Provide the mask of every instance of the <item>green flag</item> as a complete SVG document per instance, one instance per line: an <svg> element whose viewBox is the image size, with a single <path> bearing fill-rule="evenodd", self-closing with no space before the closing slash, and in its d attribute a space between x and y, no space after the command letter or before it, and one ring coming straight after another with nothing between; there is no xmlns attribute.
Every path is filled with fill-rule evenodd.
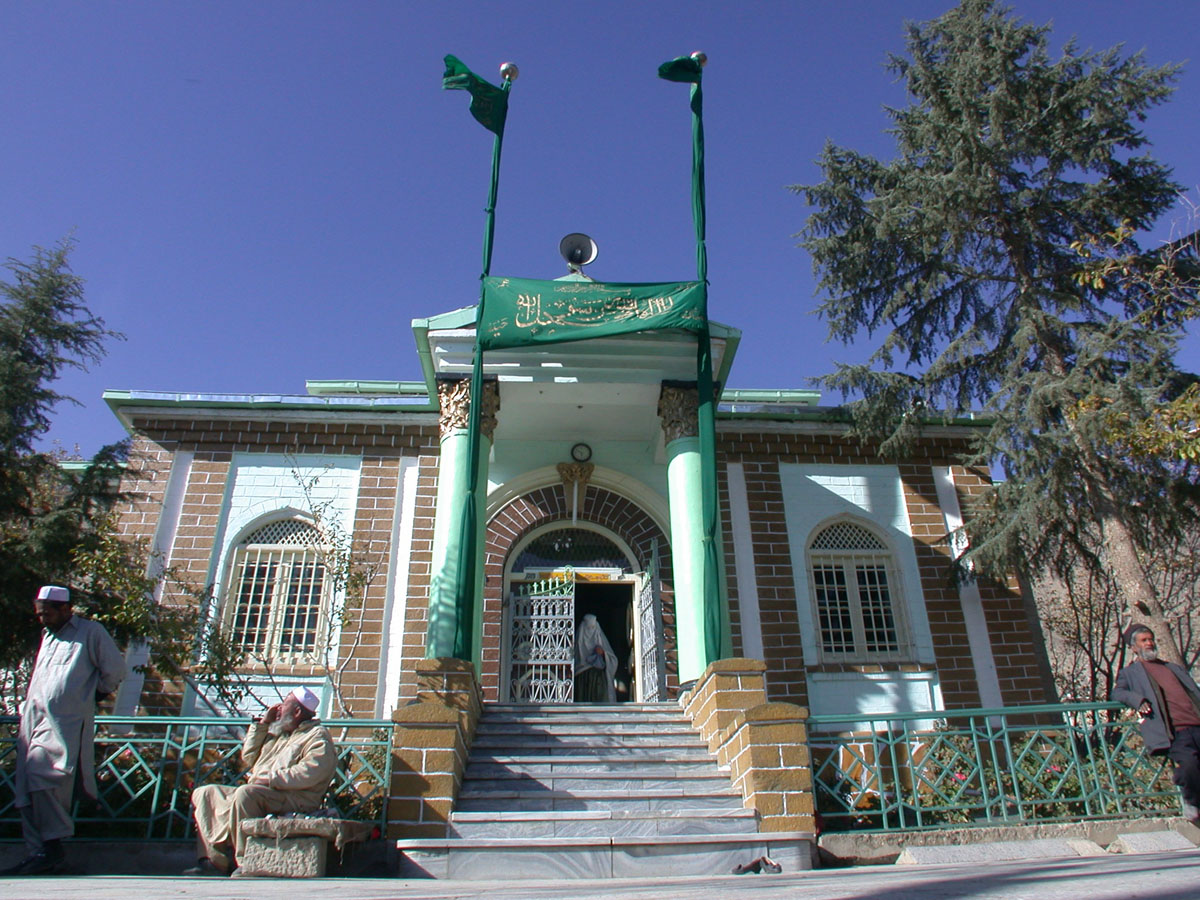
<svg viewBox="0 0 1200 900"><path fill-rule="evenodd" d="M688 56L674 59L660 65L658 69L658 76L669 81L688 83L700 83L702 66L698 59Z"/></svg>
<svg viewBox="0 0 1200 900"><path fill-rule="evenodd" d="M655 330L671 329L695 332L707 329L705 314L706 287L700 282L661 283L619 283L558 281L489 277L484 279L485 311L481 312L477 326L478 339L483 350L564 342Z"/></svg>
<svg viewBox="0 0 1200 900"><path fill-rule="evenodd" d="M467 90L471 95L470 111L474 118L487 129L498 135L503 133L507 113L508 93L482 79L469 70L459 59L452 55L445 55L444 60L446 68L443 77L443 89Z"/></svg>

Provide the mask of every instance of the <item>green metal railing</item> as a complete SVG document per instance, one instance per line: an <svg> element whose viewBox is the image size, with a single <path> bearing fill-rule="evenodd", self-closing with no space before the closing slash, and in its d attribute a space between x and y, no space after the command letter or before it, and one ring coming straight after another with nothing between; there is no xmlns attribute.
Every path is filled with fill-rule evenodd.
<svg viewBox="0 0 1200 900"><path fill-rule="evenodd" d="M871 830L880 831L976 824L1007 824L1141 816L1179 811L1180 797L1170 778L1170 767L1165 758L1147 754L1134 719L1116 716L1120 704L1100 703L943 711L875 716L814 716L809 721L817 809L825 831Z"/></svg>
<svg viewBox="0 0 1200 900"><path fill-rule="evenodd" d="M160 840L183 840L193 835L189 801L192 790L202 784L237 784L243 769L239 760L241 742L249 719L97 716L95 757L98 795L97 803L79 802L75 810L77 835ZM391 777L392 721L356 720L324 721L333 736L338 753L338 767L325 804L346 818L377 822L382 830L386 825L386 809ZM16 752L17 718L0 717L0 838L19 837L19 812L13 806L13 782Z"/></svg>

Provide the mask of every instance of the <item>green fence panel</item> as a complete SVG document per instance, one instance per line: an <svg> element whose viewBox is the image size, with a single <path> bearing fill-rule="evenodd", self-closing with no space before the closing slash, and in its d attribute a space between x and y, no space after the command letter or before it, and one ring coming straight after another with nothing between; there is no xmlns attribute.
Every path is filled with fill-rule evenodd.
<svg viewBox="0 0 1200 900"><path fill-rule="evenodd" d="M100 716L96 721L97 801L76 803L76 830L77 836L158 840L180 840L194 836L189 799L194 788L204 784L237 785L244 770L240 762L240 747L249 719L222 719L207 717L132 717ZM325 803L341 817L376 822L382 831L386 826L386 806L390 788L392 732L395 726L390 720L325 720L338 750L338 767ZM13 805L17 718L4 717L0 719L0 838L19 838L19 814Z"/></svg>
<svg viewBox="0 0 1200 900"><path fill-rule="evenodd" d="M1149 756L1142 743L1135 719L1122 714L1121 705L1105 703L1030 706L998 709L971 709L883 715L815 716L808 719L817 807L823 831L886 831L982 824L1009 824L1141 816L1179 812L1180 802L1166 758Z"/></svg>

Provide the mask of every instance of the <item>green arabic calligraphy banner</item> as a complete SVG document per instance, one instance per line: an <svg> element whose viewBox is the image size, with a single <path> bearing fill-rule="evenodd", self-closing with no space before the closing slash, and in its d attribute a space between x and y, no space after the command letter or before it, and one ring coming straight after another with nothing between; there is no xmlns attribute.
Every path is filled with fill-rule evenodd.
<svg viewBox="0 0 1200 900"><path fill-rule="evenodd" d="M676 329L698 332L706 328L706 289L702 282L656 283L612 283L577 281L554 281L489 277L484 279L483 317L478 326L479 344L486 350L579 340L653 330Z"/></svg>

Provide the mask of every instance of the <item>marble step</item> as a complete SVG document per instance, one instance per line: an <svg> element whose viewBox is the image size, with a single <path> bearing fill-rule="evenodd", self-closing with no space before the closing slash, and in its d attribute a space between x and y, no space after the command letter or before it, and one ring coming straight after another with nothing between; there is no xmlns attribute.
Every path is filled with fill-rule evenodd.
<svg viewBox="0 0 1200 900"><path fill-rule="evenodd" d="M397 840L399 878L429 877L445 879L482 880L496 879L498 873L520 873L522 879L605 878L672 876L712 876L729 874L735 865L746 864L764 855L779 863L785 873L811 869L815 836L810 832L783 832L766 834L679 835L616 837L543 838L533 842L526 838L461 838Z"/></svg>
<svg viewBox="0 0 1200 900"><path fill-rule="evenodd" d="M472 795L485 792L509 791L535 793L547 791L654 791L680 793L696 793L717 792L730 789L729 775L718 773L679 775L668 777L642 776L625 773L561 774L534 777L526 775L487 778L475 776L468 770L463 780L459 796Z"/></svg>
<svg viewBox="0 0 1200 900"><path fill-rule="evenodd" d="M455 805L455 812L559 812L583 810L606 812L637 810L652 812L685 809L707 809L714 810L742 808L742 798L725 793L703 793L681 794L675 797L658 794L646 796L630 792L617 795L603 791L576 792L550 791L540 794L516 793L499 791L472 797L460 797Z"/></svg>
<svg viewBox="0 0 1200 900"><path fill-rule="evenodd" d="M660 703L569 703L547 704L485 703L483 709L484 715L499 714L518 714L564 716L579 714L619 714L624 715L632 713L661 714L681 714L681 708L677 702L669 701Z"/></svg>
<svg viewBox="0 0 1200 900"><path fill-rule="evenodd" d="M711 757L692 761L634 759L624 758L603 760L594 757L573 761L567 757L547 757L541 755L534 757L474 757L469 760L463 778L495 779L520 778L540 779L554 777L668 778L717 776L729 779L728 767L719 767ZM492 762L499 759L519 759L533 761L510 762Z"/></svg>
<svg viewBox="0 0 1200 900"><path fill-rule="evenodd" d="M643 734L674 735L695 735L696 731L688 722L681 721L645 722L640 721L618 722L592 722L575 720L531 723L497 722L481 719L476 732L478 736L525 734L559 735L580 734L630 735Z"/></svg>
<svg viewBox="0 0 1200 900"><path fill-rule="evenodd" d="M472 744L472 748L512 747L517 748L545 746L591 748L658 748L695 747L707 749L707 745L693 732L670 735L636 733L622 734L601 734L582 731L563 735L530 733L503 734L499 735L477 734Z"/></svg>
<svg viewBox="0 0 1200 900"><path fill-rule="evenodd" d="M681 808L676 810L597 810L466 812L452 814L450 824L451 834L464 838L616 837L697 834L751 834L757 832L758 819L754 810L742 808L717 810Z"/></svg>
<svg viewBox="0 0 1200 900"><path fill-rule="evenodd" d="M512 753L498 752L471 752L467 766L483 765L525 766L530 765L567 767L588 766L600 770L613 766L636 767L640 770L642 766L679 766L716 765L715 759L706 749L700 748L677 749L668 754L654 752L653 748L622 752L600 747L594 753L575 753L565 752L550 754L541 751Z"/></svg>

